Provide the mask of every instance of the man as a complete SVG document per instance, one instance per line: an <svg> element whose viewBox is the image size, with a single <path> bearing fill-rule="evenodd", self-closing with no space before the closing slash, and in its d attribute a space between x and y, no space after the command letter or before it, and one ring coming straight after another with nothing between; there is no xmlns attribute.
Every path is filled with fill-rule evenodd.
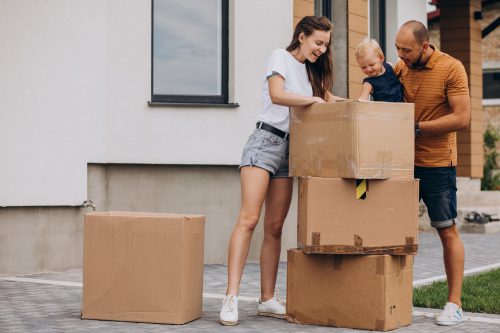
<svg viewBox="0 0 500 333"><path fill-rule="evenodd" d="M436 47L429 43L429 35L425 26L419 21L407 21L398 31L395 43L400 60L393 69L404 87L405 102L415 103L415 178L420 179L420 197L427 206L431 224L438 231L443 247L444 264L448 283L448 302L436 321L437 325L455 325L463 320L463 313L461 307L461 294L464 266L464 247L455 224L457 215L456 204L456 172L457 156L456 131L466 129L470 121L470 100L467 77L464 67L459 61L448 55L439 51Z"/></svg>

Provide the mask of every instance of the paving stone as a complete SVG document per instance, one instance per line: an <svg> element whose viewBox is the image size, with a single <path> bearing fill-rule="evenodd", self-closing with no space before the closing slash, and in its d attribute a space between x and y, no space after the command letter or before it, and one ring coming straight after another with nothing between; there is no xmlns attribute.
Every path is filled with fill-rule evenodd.
<svg viewBox="0 0 500 333"><path fill-rule="evenodd" d="M333 332L337 333L350 332L368 332L360 330L294 324L278 319L256 316L257 303L250 301L239 301L240 325L233 327L223 327L218 322L218 315L221 304L221 299L205 297L203 303L203 318L184 325L166 325L88 320L80 320L81 302L81 289L77 287L19 282L0 280L0 333L49 332L68 332L72 333L87 332L125 333L132 332L185 332L285 332L289 333L302 332ZM444 274L441 243L436 232L421 232L419 236L419 252L415 259L414 272L414 279L421 279ZM500 262L500 234L463 234L466 256L466 269ZM500 324L468 321L452 327L435 326L433 317L414 316L412 325L393 331L405 333L414 332L431 332L435 333L448 332L500 332ZM206 265L204 275L204 293L225 294L227 267L222 265ZM260 293L259 264L246 264L239 295L258 298ZM82 282L82 269L72 269L64 271L30 275L25 277L50 280ZM277 287L281 296L286 298L286 262L282 262L279 267ZM500 315L471 314L466 312L466 316L493 318L500 322ZM416 307L416 311L429 311Z"/></svg>

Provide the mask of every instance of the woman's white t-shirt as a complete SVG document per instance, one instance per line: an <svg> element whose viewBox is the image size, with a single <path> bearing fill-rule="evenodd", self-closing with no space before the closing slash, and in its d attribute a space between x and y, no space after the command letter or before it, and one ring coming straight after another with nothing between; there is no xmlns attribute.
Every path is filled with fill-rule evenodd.
<svg viewBox="0 0 500 333"><path fill-rule="evenodd" d="M289 107L273 104L270 97L268 79L275 72L284 77L285 91L304 96L313 96L312 87L308 77L305 64L298 61L287 51L283 49L275 49L272 53L267 65L265 78L264 79L262 99L263 106L263 110L258 117L258 121L262 121L271 125L281 130L289 132Z"/></svg>

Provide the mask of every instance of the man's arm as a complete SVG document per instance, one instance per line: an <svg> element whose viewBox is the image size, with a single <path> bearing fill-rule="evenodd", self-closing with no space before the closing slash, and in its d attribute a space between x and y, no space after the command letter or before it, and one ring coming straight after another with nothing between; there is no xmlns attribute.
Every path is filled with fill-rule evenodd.
<svg viewBox="0 0 500 333"><path fill-rule="evenodd" d="M420 127L422 136L434 136L466 129L469 125L470 121L470 99L469 95L458 95L454 96L448 96L448 101L451 113L447 115L434 120L419 122L419 127Z"/></svg>

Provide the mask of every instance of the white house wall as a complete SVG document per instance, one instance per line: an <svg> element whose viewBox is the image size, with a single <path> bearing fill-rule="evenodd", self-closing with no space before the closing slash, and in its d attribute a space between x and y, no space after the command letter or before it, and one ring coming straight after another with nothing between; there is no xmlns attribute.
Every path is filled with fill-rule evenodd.
<svg viewBox="0 0 500 333"><path fill-rule="evenodd" d="M394 64L398 61L397 52L394 44L395 42L395 36L401 25L410 20L416 20L421 22L427 27L427 8L426 0L421 0L417 1L411 0L386 0L386 60Z"/></svg>
<svg viewBox="0 0 500 333"><path fill-rule="evenodd" d="M90 159L105 159L105 118L107 102L107 4L100 0L85 1L31 1L1 0L0 5L0 71L2 78L0 97L0 206L47 205L81 204L86 194L86 161Z"/></svg>
<svg viewBox="0 0 500 333"><path fill-rule="evenodd" d="M230 1L230 52L231 102L240 103L239 109L151 107L147 105L151 91L151 1L121 0L68 0L30 1L2 0L0 4L0 70L2 74L2 87L0 91L1 120L0 125L0 206L36 206L79 205L87 198L87 163L195 164L238 165L242 148L253 127L261 105L262 80L267 59L274 47L286 47L291 35L292 17L292 0L279 0Z"/></svg>

